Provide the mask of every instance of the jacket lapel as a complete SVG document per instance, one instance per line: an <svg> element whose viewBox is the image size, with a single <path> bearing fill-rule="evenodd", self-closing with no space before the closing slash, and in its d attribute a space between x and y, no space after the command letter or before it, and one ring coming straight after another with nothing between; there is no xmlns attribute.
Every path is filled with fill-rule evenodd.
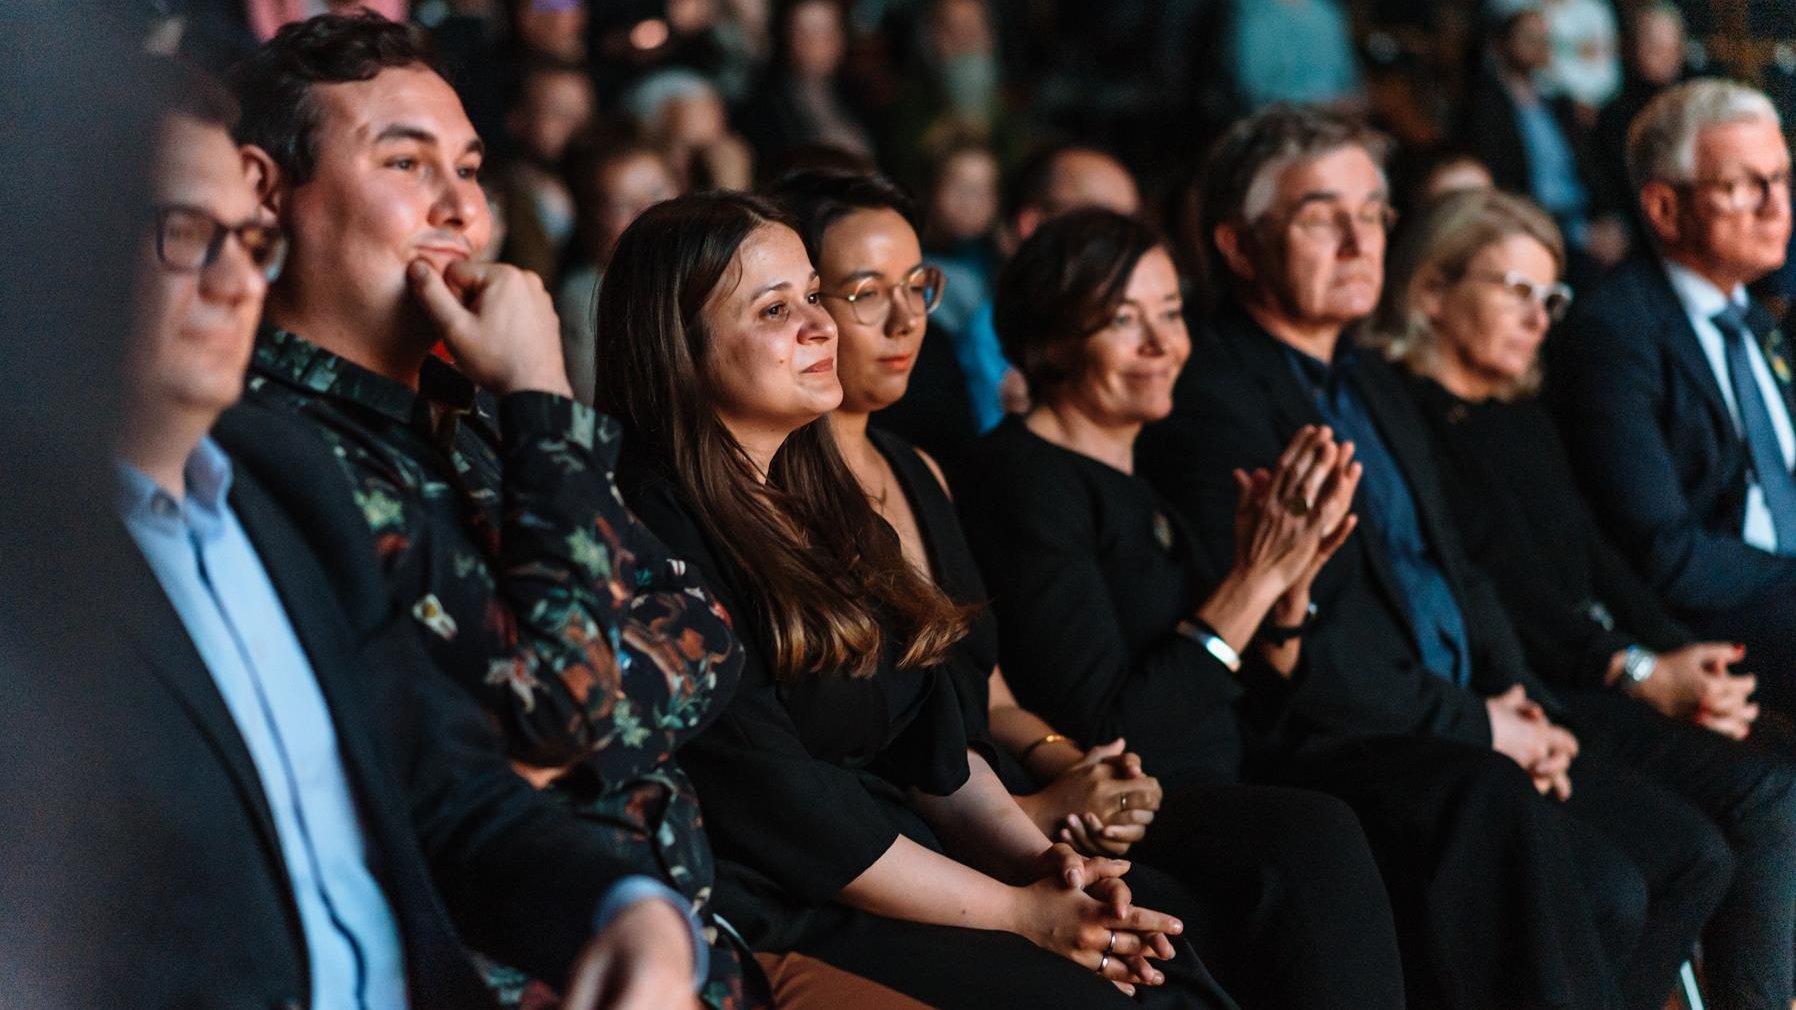
<svg viewBox="0 0 1796 1010"><path fill-rule="evenodd" d="M1734 432L1736 427L1713 369L1687 314L1665 274L1662 264L1655 260L1638 260L1629 268L1634 272L1632 280L1640 293L1640 299L1648 318L1659 321L1658 337L1667 347L1672 359L1701 390L1720 432Z"/></svg>
<svg viewBox="0 0 1796 1010"><path fill-rule="evenodd" d="M126 558L124 578L130 598L137 600L139 605L125 609L130 635L153 673L177 699L227 771L255 825L271 862L271 872L283 883L288 879L279 839L258 771L231 713L180 618L142 555L133 549Z"/></svg>

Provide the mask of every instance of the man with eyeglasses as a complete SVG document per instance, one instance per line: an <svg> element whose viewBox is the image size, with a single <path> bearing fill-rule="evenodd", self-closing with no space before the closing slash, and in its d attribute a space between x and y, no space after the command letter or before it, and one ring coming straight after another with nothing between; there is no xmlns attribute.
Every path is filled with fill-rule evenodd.
<svg viewBox="0 0 1796 1010"><path fill-rule="evenodd" d="M1234 474L1271 466L1302 425L1322 425L1353 446L1364 471L1355 506L1360 526L1315 580L1312 615L1261 634L1302 637L1304 659L1274 724L1274 738L1301 757L1338 753L1343 746L1381 749L1387 763L1351 773L1306 760L1290 764L1286 780L1336 794L1359 810L1375 848L1400 844L1404 865L1429 867L1420 877L1387 878L1409 946L1411 1001L1428 1006L1662 1006L1682 963L1726 889L1734 858L1722 833L1690 801L1655 782L1659 768L1611 754L1610 733L1571 729L1572 711L1527 665L1506 612L1460 545L1425 424L1392 366L1351 346L1350 328L1372 312L1384 284L1383 259L1392 216L1380 156L1383 140L1349 117L1317 108L1269 108L1235 125L1214 148L1207 163L1201 203L1214 287L1225 298L1176 389L1174 415L1145 431L1136 456L1138 469L1190 521L1214 557L1228 558L1238 491ZM1773 808L1788 813L1790 781L1780 778ZM1286 507L1299 514L1313 504L1293 499Z"/></svg>
<svg viewBox="0 0 1796 1010"><path fill-rule="evenodd" d="M1608 535L1681 618L1703 637L1745 645L1743 668L1757 674L1760 698L1772 709L1796 710L1796 439L1790 343L1746 287L1783 264L1791 231L1790 155L1774 106L1762 93L1731 82L1703 79L1670 88L1648 104L1630 126L1626 161L1654 247L1582 297L1567 323L1546 345L1547 393L1586 493Z"/></svg>
<svg viewBox="0 0 1796 1010"><path fill-rule="evenodd" d="M491 1008L494 1000L464 950L460 933L565 985L567 1007L613 1010L693 1006L694 961L703 953L682 897L656 880L652 859L636 859L517 775L479 705L432 668L415 628L379 595L343 591L357 580L379 582L373 544L325 446L247 421L277 452L290 478L320 484L318 515L296 516L208 433L239 398L266 289L282 270L287 241L250 182L247 160L230 135L237 107L217 82L172 63L148 62L149 86L170 97L151 156L153 213L146 215L118 438L118 514L131 544L118 575L125 651L90 715L112 731L117 765L100 762L73 818L56 844L80 855L82 884L33 927L35 949L81 949L88 965L34 964L42 989L12 994L35 1006L226 1006L368 1010Z"/></svg>
<svg viewBox="0 0 1796 1010"><path fill-rule="evenodd" d="M644 862L683 900L700 932L698 989L707 1006L735 1010L767 999L747 951L710 912L713 863L692 786L674 758L678 746L710 724L736 686L741 649L711 594L624 508L611 477L620 437L615 423L574 400L563 365L558 320L540 277L512 266L472 262L491 237L491 217L478 181L485 150L421 29L369 15L323 15L289 25L232 71L231 83L244 110L237 138L253 147L263 203L291 236L286 267L272 286L250 366L247 400L329 445L378 555L381 594L420 634L436 668L478 698L502 731L521 773L553 790L625 858ZM226 424L220 440L300 516L323 513L319 483L286 473L286 462L255 429ZM493 965L488 978L502 990L528 984L511 966ZM455 360L453 368L431 354L440 340Z"/></svg>

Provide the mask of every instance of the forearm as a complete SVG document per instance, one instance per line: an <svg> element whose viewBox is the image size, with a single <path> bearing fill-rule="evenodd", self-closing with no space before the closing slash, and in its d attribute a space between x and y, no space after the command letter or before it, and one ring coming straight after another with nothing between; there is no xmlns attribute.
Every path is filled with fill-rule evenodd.
<svg viewBox="0 0 1796 1010"><path fill-rule="evenodd" d="M1016 889L902 836L877 860L836 895L843 904L868 913L905 921L979 929L1016 931L1014 909Z"/></svg>
<svg viewBox="0 0 1796 1010"><path fill-rule="evenodd" d="M1084 750L1080 743L1060 733L1044 719L1022 706L1015 698L1000 669L994 668L990 678L988 721L990 735L995 743L1016 758L1039 781L1049 781L1083 757Z"/></svg>
<svg viewBox="0 0 1796 1010"><path fill-rule="evenodd" d="M1219 585L1198 608L1197 617L1206 623L1238 653L1245 652L1252 638L1285 589L1277 580L1255 571L1237 566L1232 568Z"/></svg>
<svg viewBox="0 0 1796 1010"><path fill-rule="evenodd" d="M969 777L967 783L949 797L936 797L912 791L911 802L952 853L996 879L1019 885L1032 882L1037 859L1053 844L1010 795L982 756L969 750Z"/></svg>

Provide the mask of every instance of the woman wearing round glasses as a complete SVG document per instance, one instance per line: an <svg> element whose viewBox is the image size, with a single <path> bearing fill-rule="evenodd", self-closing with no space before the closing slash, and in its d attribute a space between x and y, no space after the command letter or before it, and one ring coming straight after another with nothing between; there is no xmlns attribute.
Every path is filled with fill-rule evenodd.
<svg viewBox="0 0 1796 1010"><path fill-rule="evenodd" d="M1468 548L1495 584L1517 626L1532 665L1568 684L1624 689L1672 718L1692 719L1728 736L1743 737L1758 710L1747 699L1753 679L1727 676L1726 665L1739 658L1733 644L1696 642L1600 534L1579 492L1564 448L1546 411L1532 396L1542 381L1538 353L1548 330L1568 310L1572 292L1559 280L1565 260L1561 234L1544 212L1520 197L1490 191L1453 194L1430 206L1399 239L1392 251L1384 297L1369 327L1368 341L1411 373L1410 389L1443 448L1447 493Z"/></svg>

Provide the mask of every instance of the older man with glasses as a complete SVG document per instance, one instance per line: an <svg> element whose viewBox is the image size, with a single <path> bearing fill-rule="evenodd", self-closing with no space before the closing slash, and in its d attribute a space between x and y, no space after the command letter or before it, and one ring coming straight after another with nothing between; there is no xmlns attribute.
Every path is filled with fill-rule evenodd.
<svg viewBox="0 0 1796 1010"><path fill-rule="evenodd" d="M1783 264L1791 231L1791 158L1776 111L1764 94L1731 82L1704 79L1673 87L1649 103L1630 126L1626 160L1653 247L1588 294L1547 349L1547 392L1583 487L1608 535L1678 614L1702 636L1745 645L1743 668L1757 674L1761 698L1775 709L1796 703L1796 433L1789 343L1746 287Z"/></svg>
<svg viewBox="0 0 1796 1010"><path fill-rule="evenodd" d="M1423 879L1388 876L1401 925L1407 908L1425 912L1406 929L1411 1002L1432 1006L1622 1006L1637 1010L1660 1007L1726 884L1734 861L1720 832L1682 798L1641 777L1568 728L1569 711L1524 660L1506 612L1460 545L1427 432L1397 374L1382 358L1356 350L1349 329L1371 313L1382 291L1390 210L1378 136L1338 113L1302 107L1269 109L1237 124L1219 141L1206 166L1202 206L1215 287L1226 298L1176 388L1173 415L1144 433L1136 465L1206 539L1212 557L1228 557L1238 494L1235 473L1271 467L1301 425L1325 425L1354 445L1364 473L1356 500L1359 529L1316 579L1311 620L1269 633L1303 635L1307 668L1294 677L1280 727L1285 744L1301 755L1398 739L1410 758L1375 771L1291 766L1295 783L1325 790L1355 805L1377 852L1383 837L1403 840L1402 865L1430 867ZM1497 804L1519 785L1520 799Z"/></svg>

